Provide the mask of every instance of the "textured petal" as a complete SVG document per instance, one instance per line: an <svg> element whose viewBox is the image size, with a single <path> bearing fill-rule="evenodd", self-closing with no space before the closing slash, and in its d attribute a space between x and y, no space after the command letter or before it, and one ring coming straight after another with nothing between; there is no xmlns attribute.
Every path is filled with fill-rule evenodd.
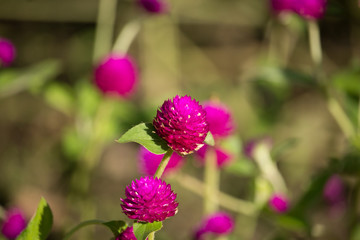
<svg viewBox="0 0 360 240"><path fill-rule="evenodd" d="M137 240L135 236L133 231L133 227L132 226L127 228L114 240Z"/></svg>

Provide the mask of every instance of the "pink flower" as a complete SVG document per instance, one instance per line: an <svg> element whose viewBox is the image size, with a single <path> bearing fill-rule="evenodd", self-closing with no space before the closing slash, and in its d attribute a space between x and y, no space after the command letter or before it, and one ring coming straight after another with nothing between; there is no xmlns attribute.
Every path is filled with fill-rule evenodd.
<svg viewBox="0 0 360 240"><path fill-rule="evenodd" d="M133 231L133 227L128 227L114 240L137 240L135 236Z"/></svg>
<svg viewBox="0 0 360 240"><path fill-rule="evenodd" d="M218 102L212 101L208 101L203 104L203 107L206 112L207 116L206 118L208 123L209 123L209 130L215 138L227 137L228 136L233 132L235 127L233 121L232 116L228 108L223 104Z"/></svg>
<svg viewBox="0 0 360 240"><path fill-rule="evenodd" d="M164 155L164 154L159 155L152 153L145 148L141 146L139 152L139 164L141 172L147 175L154 175ZM166 168L164 174L167 174L171 172L175 171L182 166L184 158L176 153L175 151L172 155Z"/></svg>
<svg viewBox="0 0 360 240"><path fill-rule="evenodd" d="M0 66L8 66L14 61L16 53L16 50L13 44L8 40L4 38L0 38Z"/></svg>
<svg viewBox="0 0 360 240"><path fill-rule="evenodd" d="M138 180L133 181L131 185L127 186L125 191L126 197L125 199L121 199L122 203L121 206L124 213L131 219L137 220L143 222L147 222L162 221L169 217L174 216L177 212L178 202L175 201L177 196L172 190L170 184L166 184L163 180L146 176L148 177L143 177Z"/></svg>
<svg viewBox="0 0 360 240"><path fill-rule="evenodd" d="M6 238L10 239L14 239L25 229L27 224L24 216L21 210L17 209L11 209L6 212L5 217L2 222L1 228L1 232Z"/></svg>
<svg viewBox="0 0 360 240"><path fill-rule="evenodd" d="M130 57L126 55L110 54L102 60L98 66L95 69L94 76L95 74L95 83L97 86L103 93L108 94L118 95L122 97L128 97L133 94L138 77L137 69L133 61Z"/></svg>
<svg viewBox="0 0 360 240"><path fill-rule="evenodd" d="M205 145L203 147L199 149L196 153L197 159L203 164L205 164L206 154L208 149L210 148L215 150L215 152L217 160L217 166L220 168L224 166L229 163L232 159L232 155L227 152L224 150L218 147L213 147Z"/></svg>
<svg viewBox="0 0 360 240"><path fill-rule="evenodd" d="M234 220L227 214L222 212L218 212L208 216L203 220L198 228L195 233L195 238L196 240L200 240L204 239L204 235L208 234L223 235L227 235L231 233L233 231L234 227Z"/></svg>
<svg viewBox="0 0 360 240"><path fill-rule="evenodd" d="M271 7L275 14L279 14L285 12L289 12L293 10L294 6L294 0L270 0L270 3Z"/></svg>
<svg viewBox="0 0 360 240"><path fill-rule="evenodd" d="M192 100L190 96L176 96L171 100L166 100L157 112L157 114L153 121L154 126L158 135L165 140L170 148L183 155L187 155L197 150L204 145L204 141L210 128L206 119L206 113L202 107L196 100Z"/></svg>
<svg viewBox="0 0 360 240"><path fill-rule="evenodd" d="M320 19L324 15L326 7L327 1L328 0L296 0L298 1L294 1L294 6L293 8L296 13L301 16L307 19Z"/></svg>
<svg viewBox="0 0 360 240"><path fill-rule="evenodd" d="M269 203L270 207L276 212L280 213L284 213L287 212L288 208L288 200L283 196L279 194L275 194L270 198Z"/></svg>
<svg viewBox="0 0 360 240"><path fill-rule="evenodd" d="M168 8L166 2L163 0L138 0L138 4L146 11L153 14L160 14L166 12Z"/></svg>
<svg viewBox="0 0 360 240"><path fill-rule="evenodd" d="M332 175L328 180L325 185L323 192L323 196L326 201L331 205L334 205L345 202L345 194L344 185L339 175Z"/></svg>

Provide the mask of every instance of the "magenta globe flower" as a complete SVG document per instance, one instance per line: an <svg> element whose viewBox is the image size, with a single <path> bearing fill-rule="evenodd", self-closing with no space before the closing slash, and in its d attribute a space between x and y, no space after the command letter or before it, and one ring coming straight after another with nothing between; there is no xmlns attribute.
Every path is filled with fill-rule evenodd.
<svg viewBox="0 0 360 240"><path fill-rule="evenodd" d="M14 239L25 229L27 224L24 216L22 212L18 209L12 209L8 211L7 211L1 225L1 231L2 235L9 239Z"/></svg>
<svg viewBox="0 0 360 240"><path fill-rule="evenodd" d="M233 156L224 150L218 147L213 148L213 147L205 145L203 147L199 149L196 153L197 158L196 159L200 161L203 164L205 164L206 154L208 149L210 148L215 150L216 157L217 161L217 164L218 168L224 167L226 165L233 159Z"/></svg>
<svg viewBox="0 0 360 240"><path fill-rule="evenodd" d="M144 147L141 146L139 152L139 163L140 171L145 174L148 175L154 175L164 155L164 154L157 155L149 151ZM168 164L167 165L164 172L165 175L175 171L181 167L184 161L183 157L174 152L171 157Z"/></svg>
<svg viewBox="0 0 360 240"><path fill-rule="evenodd" d="M158 135L165 140L170 148L182 155L190 154L203 146L206 137L209 130L209 125L206 119L206 112L198 102L194 100L192 100L190 96L185 96L183 97L177 96L170 100L166 100L157 112L157 114L153 121L154 126Z"/></svg>
<svg viewBox="0 0 360 240"><path fill-rule="evenodd" d="M307 19L320 19L324 15L326 7L327 1L328 0L297 0L299 1L295 1L294 7L294 11L299 15Z"/></svg>
<svg viewBox="0 0 360 240"><path fill-rule="evenodd" d="M232 116L229 110L224 104L217 102L214 101L204 102L203 107L206 112L207 116L207 121L209 124L209 130L215 138L224 137L229 136L233 131L235 127L232 117Z"/></svg>
<svg viewBox="0 0 360 240"><path fill-rule="evenodd" d="M334 205L345 202L345 188L343 183L342 180L339 175L332 175L328 180L325 185L323 192L323 196L326 201L327 202L331 205Z"/></svg>
<svg viewBox="0 0 360 240"><path fill-rule="evenodd" d="M137 240L135 236L133 231L133 227L131 226L132 227L128 227L118 236L117 236L115 240Z"/></svg>
<svg viewBox="0 0 360 240"><path fill-rule="evenodd" d="M130 57L126 55L110 54L102 60L98 66L95 69L94 76L95 74L95 84L103 93L113 95L117 95L123 97L128 97L133 94L137 82L138 76L137 69L133 61Z"/></svg>
<svg viewBox="0 0 360 240"><path fill-rule="evenodd" d="M283 213L287 212L288 208L288 200L283 196L279 194L275 194L270 198L269 203L269 204L272 210L278 213Z"/></svg>
<svg viewBox="0 0 360 240"><path fill-rule="evenodd" d="M270 4L271 8L275 14L281 14L279 13L289 12L293 11L294 5L294 1L296 0L270 0Z"/></svg>
<svg viewBox="0 0 360 240"><path fill-rule="evenodd" d="M146 11L153 14L160 14L166 12L168 8L166 2L163 0L138 0L138 4Z"/></svg>
<svg viewBox="0 0 360 240"><path fill-rule="evenodd" d="M14 46L9 40L2 38L0 38L0 66L8 66L14 61L16 53L16 50Z"/></svg>
<svg viewBox="0 0 360 240"><path fill-rule="evenodd" d="M148 177L143 177L138 180L133 181L131 185L127 186L125 191L126 197L125 199L121 199L122 203L121 206L124 213L131 219L137 220L143 222L147 222L162 221L169 217L174 216L177 212L178 203L176 200L177 195L171 190L171 186L162 180L157 178L150 177L146 176Z"/></svg>
<svg viewBox="0 0 360 240"><path fill-rule="evenodd" d="M234 227L234 221L228 214L221 212L217 212L206 217L202 222L198 228L195 233L195 239L198 240L202 240L206 234L225 235L229 234L233 231Z"/></svg>

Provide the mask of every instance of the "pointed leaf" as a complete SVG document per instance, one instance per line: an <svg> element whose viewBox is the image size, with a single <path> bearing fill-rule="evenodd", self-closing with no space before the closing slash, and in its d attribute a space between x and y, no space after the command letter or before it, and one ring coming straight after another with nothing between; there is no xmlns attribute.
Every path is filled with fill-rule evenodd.
<svg viewBox="0 0 360 240"><path fill-rule="evenodd" d="M214 138L210 131L209 131L204 141L207 145L214 146L215 144Z"/></svg>
<svg viewBox="0 0 360 240"><path fill-rule="evenodd" d="M151 123L142 123L137 125L130 129L120 137L121 138L117 140L117 142L122 143L135 142L140 144L146 148L146 149L155 154L164 154L169 148L166 142L156 134L155 129Z"/></svg>
<svg viewBox="0 0 360 240"><path fill-rule="evenodd" d="M116 237L127 228L127 223L123 221L111 221L107 222L104 222L103 225L109 228L113 233L115 237Z"/></svg>
<svg viewBox="0 0 360 240"><path fill-rule="evenodd" d="M145 240L148 236L151 233L160 230L162 227L162 222L144 223L140 223L138 222L133 224L133 228L134 234L137 239L138 240Z"/></svg>
<svg viewBox="0 0 360 240"><path fill-rule="evenodd" d="M51 210L49 206L44 198L41 198L38 208L35 214L30 221L27 227L20 235L16 240L45 240L49 234L50 233L53 221L53 218Z"/></svg>

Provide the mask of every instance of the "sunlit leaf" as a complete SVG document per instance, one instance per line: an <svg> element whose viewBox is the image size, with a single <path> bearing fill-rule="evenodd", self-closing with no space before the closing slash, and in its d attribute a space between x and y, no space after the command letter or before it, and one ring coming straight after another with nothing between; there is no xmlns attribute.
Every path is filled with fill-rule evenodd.
<svg viewBox="0 0 360 240"><path fill-rule="evenodd" d="M144 223L136 222L138 223L134 223L133 228L134 234L137 239L138 240L145 240L148 236L150 233L155 232L161 229L162 227L162 222Z"/></svg>
<svg viewBox="0 0 360 240"><path fill-rule="evenodd" d="M214 138L210 131L209 131L204 141L207 145L214 146L215 144Z"/></svg>
<svg viewBox="0 0 360 240"><path fill-rule="evenodd" d="M103 225L109 228L113 233L115 237L116 237L127 228L127 223L123 221L111 221L107 222L104 222Z"/></svg>

